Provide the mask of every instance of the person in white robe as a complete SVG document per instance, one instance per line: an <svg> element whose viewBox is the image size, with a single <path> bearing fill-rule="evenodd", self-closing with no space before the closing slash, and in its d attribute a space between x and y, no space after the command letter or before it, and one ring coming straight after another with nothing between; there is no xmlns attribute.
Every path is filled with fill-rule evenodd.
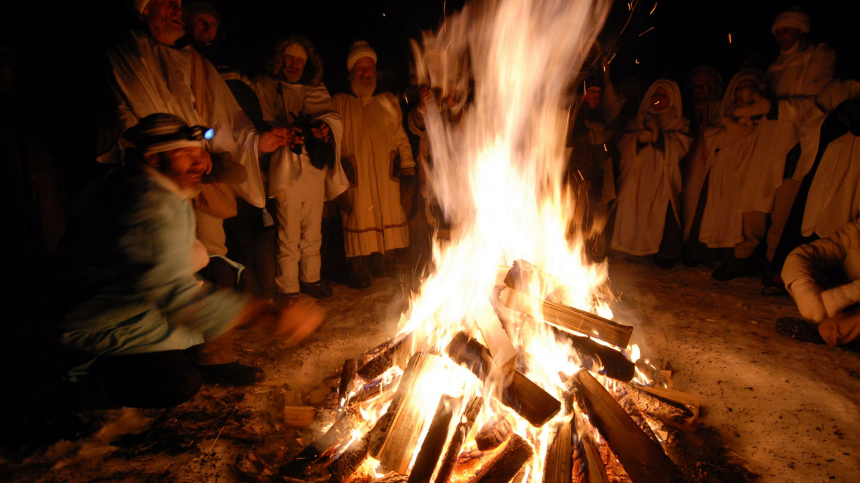
<svg viewBox="0 0 860 483"><path fill-rule="evenodd" d="M788 9L776 17L771 29L781 54L768 68L766 73L768 86L775 101L770 117L780 121L770 128L771 145L756 151L761 163L770 160L775 171L783 169L785 180L760 202L772 205L760 207L771 214L771 224L767 231L767 259L772 261L802 179L810 169L812 157L797 153L799 141L823 114L815 103L816 96L823 87L833 79L835 67L835 52L825 44L813 44L807 37L810 31L810 17L800 9ZM783 293L781 280L777 280L781 267L773 266L763 279L766 293ZM763 183L761 190L771 187Z"/></svg>
<svg viewBox="0 0 860 483"><path fill-rule="evenodd" d="M352 91L334 96L335 108L343 120L344 130L341 157L350 184L342 203L344 219L345 250L351 266L351 284L356 287L370 286L371 278L366 257L374 253L393 255L393 250L410 246L407 217L415 187L415 165L410 144L402 124L402 115L397 98L389 92L376 92L376 53L366 42L360 41L354 44L348 56L347 63Z"/></svg>
<svg viewBox="0 0 860 483"><path fill-rule="evenodd" d="M317 298L332 296L332 288L320 278L320 248L322 240L321 227L324 201L334 199L347 189L348 183L339 160L339 155L343 126L329 93L322 81L323 65L313 46L306 38L292 38L279 43L270 61L267 75L255 80L254 88L260 100L264 119L269 125L289 128L292 144L275 150L271 160L268 183L268 196L278 199L279 271L275 282L280 293L292 296L302 292ZM297 120L308 115L312 126L309 132L303 132Z"/></svg>
<svg viewBox="0 0 860 483"><path fill-rule="evenodd" d="M649 89L643 99L637 116L631 120L619 143L618 149L621 154L617 211L611 248L638 256L656 254L655 261L666 267L670 267L682 256L682 237L680 215L680 198L682 185L680 163L689 150L692 140L688 120L683 117L680 89L673 80L657 80Z"/></svg>
<svg viewBox="0 0 860 483"><path fill-rule="evenodd" d="M765 213L744 211L740 207L740 194L746 184L760 182L756 177L750 175L754 149L761 123L771 108L771 101L767 98L763 72L756 69L744 69L732 78L722 102L722 115L715 126L708 129L703 136L709 169L708 190L699 233L699 240L710 248L732 248L733 255L723 261L723 266L714 271L713 276L719 280L727 280L743 274L733 264L734 260L747 258L751 255L766 227Z"/></svg>
<svg viewBox="0 0 860 483"><path fill-rule="evenodd" d="M259 133L237 103L226 84L212 64L190 46L177 47L177 41L186 33L179 0L135 0L134 4L141 23L140 28L131 30L126 38L113 45L107 52L118 122L124 130L137 124L140 119L155 113L172 114L191 126L206 126L213 129L214 134L207 142L207 149L215 154L228 153L235 164L229 166L243 166L239 184L213 183L204 184L200 194L194 199L197 235L212 257L227 257L223 219L236 214L235 191L256 207L264 206L265 198L258 158L258 152L270 152L287 143L286 130L282 129ZM219 361L225 358L232 358L232 343L224 338L223 347L208 347L202 359ZM110 162L117 151L115 147L100 156L99 161Z"/></svg>

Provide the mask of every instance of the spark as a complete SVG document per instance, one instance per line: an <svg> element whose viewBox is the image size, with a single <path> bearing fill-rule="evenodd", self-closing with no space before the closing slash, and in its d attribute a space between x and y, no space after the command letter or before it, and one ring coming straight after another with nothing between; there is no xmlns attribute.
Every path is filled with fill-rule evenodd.
<svg viewBox="0 0 860 483"><path fill-rule="evenodd" d="M728 35L728 41L731 45L732 41L732 35L730 32Z"/></svg>
<svg viewBox="0 0 860 483"><path fill-rule="evenodd" d="M637 60L636 58L635 63L638 64L640 63L638 58Z"/></svg>
<svg viewBox="0 0 860 483"><path fill-rule="evenodd" d="M617 54L617 52L615 52L607 62L607 65L610 64Z"/></svg>
<svg viewBox="0 0 860 483"><path fill-rule="evenodd" d="M643 32L639 34L639 38L640 37L647 33L655 28L655 27L652 26L652 27Z"/></svg>
<svg viewBox="0 0 860 483"><path fill-rule="evenodd" d="M657 3L656 1L652 9L649 13L649 15L652 15L656 9L657 5Z"/></svg>

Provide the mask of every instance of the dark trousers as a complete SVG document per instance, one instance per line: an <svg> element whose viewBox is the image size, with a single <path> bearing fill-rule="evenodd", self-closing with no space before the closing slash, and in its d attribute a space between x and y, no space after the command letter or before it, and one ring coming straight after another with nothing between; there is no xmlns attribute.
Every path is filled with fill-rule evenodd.
<svg viewBox="0 0 860 483"><path fill-rule="evenodd" d="M45 395L50 399L49 403L56 409L75 412L123 407L150 408L164 408L176 406L191 399L199 390L202 385L202 376L182 350L171 350L139 354L105 357L99 357L89 368L90 375L79 382L62 381Z"/></svg>

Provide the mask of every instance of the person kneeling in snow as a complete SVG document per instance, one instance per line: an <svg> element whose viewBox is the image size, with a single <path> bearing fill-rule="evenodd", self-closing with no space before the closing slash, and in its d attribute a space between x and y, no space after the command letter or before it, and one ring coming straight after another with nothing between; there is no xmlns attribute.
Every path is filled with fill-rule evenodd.
<svg viewBox="0 0 860 483"><path fill-rule="evenodd" d="M846 344L860 338L860 219L848 224L829 237L799 247L792 251L786 260L782 272L782 277L801 314L806 320L794 318L782 318L777 321L776 328L779 333L803 341L826 344L833 346ZM860 348L855 342L851 348Z"/></svg>

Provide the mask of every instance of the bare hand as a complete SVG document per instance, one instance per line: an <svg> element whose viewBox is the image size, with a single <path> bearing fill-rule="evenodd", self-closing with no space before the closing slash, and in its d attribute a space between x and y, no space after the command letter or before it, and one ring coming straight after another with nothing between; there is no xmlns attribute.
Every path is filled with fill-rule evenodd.
<svg viewBox="0 0 860 483"><path fill-rule="evenodd" d="M321 140L325 142L330 142L331 138L331 132L330 128L327 124L323 122L320 127L312 127L311 130L314 137Z"/></svg>
<svg viewBox="0 0 860 483"><path fill-rule="evenodd" d="M312 333L323 322L325 314L324 310L315 303L317 302L307 299L300 299L283 308L275 324L274 335L283 339L286 345L291 346L297 345L300 341Z"/></svg>
<svg viewBox="0 0 860 483"><path fill-rule="evenodd" d="M419 89L419 95L420 101L417 110L422 113L426 112L427 106L435 104L430 101L433 95L432 89L428 87L424 86Z"/></svg>
<svg viewBox="0 0 860 483"><path fill-rule="evenodd" d="M267 153L275 151L275 150L288 144L288 133L286 128L275 128L269 131L261 133L259 137L258 147L258 151L262 153Z"/></svg>
<svg viewBox="0 0 860 483"><path fill-rule="evenodd" d="M292 127L287 130L287 144L292 148L298 145L301 146L304 142L304 137L301 129L297 127Z"/></svg>

